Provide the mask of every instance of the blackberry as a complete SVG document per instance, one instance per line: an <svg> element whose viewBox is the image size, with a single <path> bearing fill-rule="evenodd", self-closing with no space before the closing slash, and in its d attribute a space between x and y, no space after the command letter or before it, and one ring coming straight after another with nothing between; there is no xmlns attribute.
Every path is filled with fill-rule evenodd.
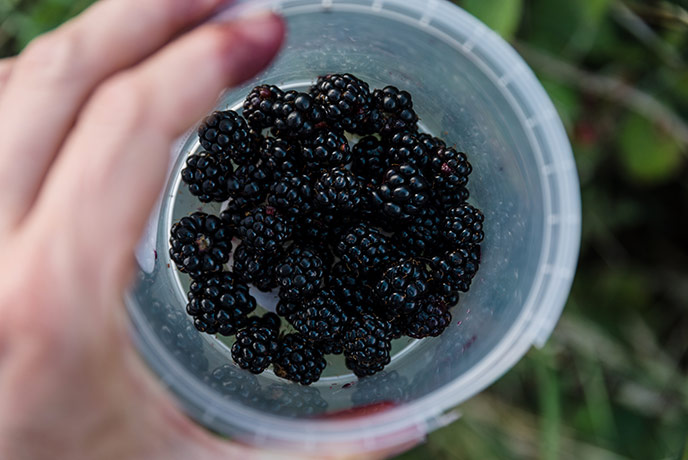
<svg viewBox="0 0 688 460"><path fill-rule="evenodd" d="M442 230L445 238L454 248L479 244L484 238L483 226L484 216L481 211L470 205L466 204L448 210L443 221Z"/></svg>
<svg viewBox="0 0 688 460"><path fill-rule="evenodd" d="M408 164L403 164L392 166L385 174L378 190L374 193L373 197L386 215L393 219L407 220L420 213L430 205L432 196L428 182L418 169Z"/></svg>
<svg viewBox="0 0 688 460"><path fill-rule="evenodd" d="M368 182L377 185L382 181L382 177L389 167L388 149L383 144L380 140L373 136L368 136L361 139L353 148L352 155L353 159L351 171Z"/></svg>
<svg viewBox="0 0 688 460"><path fill-rule="evenodd" d="M305 302L303 309L297 311L288 317L289 322L293 325L296 330L302 334L304 338L312 342L336 342L342 338L348 317L336 300L333 291L321 291L317 296L316 296Z"/></svg>
<svg viewBox="0 0 688 460"><path fill-rule="evenodd" d="M249 294L248 286L241 281L233 273L223 272L221 273L208 275L191 283L186 310L188 314L194 318L194 325L199 331L211 334L219 333L226 336L233 335L249 321L247 317L256 307L256 300Z"/></svg>
<svg viewBox="0 0 688 460"><path fill-rule="evenodd" d="M426 133L419 133L415 136L421 143L425 148L430 155L434 155L440 148L446 148L446 144L442 139L438 138Z"/></svg>
<svg viewBox="0 0 688 460"><path fill-rule="evenodd" d="M367 313L372 314L372 308L369 307L370 299L373 298L373 292L366 279L359 274L348 269L345 264L340 261L331 268L326 281L326 286L334 292L338 301L344 310L350 315L363 314Z"/></svg>
<svg viewBox="0 0 688 460"><path fill-rule="evenodd" d="M244 198L235 198L229 202L226 208L220 213L220 218L228 229L234 230L237 228L243 218L252 210L255 205L254 203L250 202Z"/></svg>
<svg viewBox="0 0 688 460"><path fill-rule="evenodd" d="M420 301L420 306L418 310L406 320L406 335L413 338L419 339L427 337L437 337L448 327L451 322L452 316L449 310L449 306L441 296L434 294Z"/></svg>
<svg viewBox="0 0 688 460"><path fill-rule="evenodd" d="M215 112L203 120L198 131L199 140L204 149L212 153L226 156L237 164L251 164L257 156L259 147L259 136L249 128L246 122L238 113L232 110Z"/></svg>
<svg viewBox="0 0 688 460"><path fill-rule="evenodd" d="M260 150L260 155L263 165L274 180L278 180L285 175L296 175L301 173L303 169L303 165L300 156L300 145L296 142L279 138L267 137L263 143Z"/></svg>
<svg viewBox="0 0 688 460"><path fill-rule="evenodd" d="M424 171L429 161L429 151L424 140L418 134L410 132L400 132L393 135L388 141L389 148L388 153L392 164L408 164Z"/></svg>
<svg viewBox="0 0 688 460"><path fill-rule="evenodd" d="M392 360L390 354L391 346L390 335L391 329L389 323L370 315L364 315L352 319L347 326L347 330L344 336L344 354L348 367L354 371L359 377L363 375L371 375L381 369Z"/></svg>
<svg viewBox="0 0 688 460"><path fill-rule="evenodd" d="M341 339L336 341L332 341L318 342L316 345L322 352L325 355L341 355L343 352L343 344Z"/></svg>
<svg viewBox="0 0 688 460"><path fill-rule="evenodd" d="M389 262L392 256L391 245L386 237L378 230L362 222L350 228L351 229L342 236L335 249L335 254L340 257L342 261L349 270L361 272L363 274L373 271L384 264Z"/></svg>
<svg viewBox="0 0 688 460"><path fill-rule="evenodd" d="M302 302L293 301L289 301L282 299L280 299L277 304L276 309L277 314L283 317L288 318L293 314L303 309L304 307Z"/></svg>
<svg viewBox="0 0 688 460"><path fill-rule="evenodd" d="M322 259L318 253L312 249L304 246L292 245L287 251L286 255L275 267L275 276L280 286L279 296L282 299L291 301L302 300L309 297L317 291L323 279L324 273L324 264Z"/></svg>
<svg viewBox="0 0 688 460"><path fill-rule="evenodd" d="M439 213L433 207L428 207L421 213L410 220L407 225L396 232L392 238L392 243L399 247L403 246L409 256L419 257L430 254L433 249L437 247L440 236L440 229L442 220Z"/></svg>
<svg viewBox="0 0 688 460"><path fill-rule="evenodd" d="M267 254L273 254L280 250L282 244L288 240L292 232L292 228L289 222L272 207L268 206L262 206L254 209L247 214L240 222L237 228L237 232L243 243L252 248L256 253Z"/></svg>
<svg viewBox="0 0 688 460"><path fill-rule="evenodd" d="M359 134L367 134L373 121L380 115L373 112L373 100L367 83L350 74L329 74L318 78L317 82L311 88L310 92L317 102L323 106L328 121L336 127L347 131Z"/></svg>
<svg viewBox="0 0 688 460"><path fill-rule="evenodd" d="M319 128L325 125L324 121L325 117L322 107L314 101L313 97L308 94L295 91L287 91L280 100L273 104L273 110L275 118L274 126L272 132L277 136L291 138L306 138L311 136Z"/></svg>
<svg viewBox="0 0 688 460"><path fill-rule="evenodd" d="M196 278L206 273L217 272L221 271L223 266L229 259L232 247L231 243L232 235L222 222L220 218L200 212L196 212L174 224L171 230L169 255L182 273L188 273L192 278Z"/></svg>
<svg viewBox="0 0 688 460"><path fill-rule="evenodd" d="M236 249L234 253L233 264L233 272L247 283L251 283L261 291L266 292L270 291L278 286L277 282L274 276L273 267L282 254L282 250L280 247L274 254L258 253L245 243L241 243Z"/></svg>
<svg viewBox="0 0 688 460"><path fill-rule="evenodd" d="M316 182L314 188L315 193L314 198L316 205L325 210L334 212L335 211L350 212L354 211L361 206L362 200L362 186L356 177L351 171L341 168L334 168L323 173Z"/></svg>
<svg viewBox="0 0 688 460"><path fill-rule="evenodd" d="M401 131L416 131L417 127L418 117L413 108L412 96L406 91L402 91L393 86L388 86L381 90L375 90L373 94L373 98L375 106L382 114L382 118L379 129L382 136L389 136Z"/></svg>
<svg viewBox="0 0 688 460"><path fill-rule="evenodd" d="M276 314L271 312L267 312L262 316L252 316L247 319L246 328L255 327L266 327L271 329L277 332L279 332L281 325L281 321L280 317Z"/></svg>
<svg viewBox="0 0 688 460"><path fill-rule="evenodd" d="M390 333L390 339L398 339L405 335L407 326L405 317L399 317L390 321L391 330Z"/></svg>
<svg viewBox="0 0 688 460"><path fill-rule="evenodd" d="M186 167L181 171L182 180L188 185L190 193L195 196L202 202L213 202L211 201L223 202L229 198L229 194L227 188L227 178L232 174L233 170L231 163L215 155L206 152L202 152L191 156L186 160Z"/></svg>
<svg viewBox="0 0 688 460"><path fill-rule="evenodd" d="M236 340L231 349L232 359L242 368L248 370L252 373L257 374L261 373L277 358L279 350L278 333L270 327L260 326L253 326L240 330L236 335Z"/></svg>
<svg viewBox="0 0 688 460"><path fill-rule="evenodd" d="M231 177L227 179L227 188L231 196L235 198L242 198L246 201L256 203L264 201L268 193L270 177L265 167L252 164L239 166Z"/></svg>
<svg viewBox="0 0 688 460"><path fill-rule="evenodd" d="M445 294L449 293L449 289L456 291L467 292L480 264L480 246L476 245L466 248L459 248L438 256L433 257L431 263L437 280L448 287L442 290Z"/></svg>
<svg viewBox="0 0 688 460"><path fill-rule="evenodd" d="M436 190L433 196L433 203L439 210L444 211L448 210L448 209L463 205L468 199L470 195L468 189L464 187L461 187L455 190L441 192Z"/></svg>
<svg viewBox="0 0 688 460"><path fill-rule="evenodd" d="M308 168L313 169L329 168L335 166L341 166L351 162L351 151L348 140L343 132L335 130L321 130L314 138L309 138L302 143L301 155Z"/></svg>
<svg viewBox="0 0 688 460"><path fill-rule="evenodd" d="M308 175L285 175L272 184L270 188L270 194L268 197L268 204L291 216L301 216L310 213L313 209L313 186Z"/></svg>
<svg viewBox="0 0 688 460"><path fill-rule="evenodd" d="M429 165L429 176L433 184L433 188L439 193L443 193L457 190L466 187L472 168L465 154L452 148L440 147L432 154Z"/></svg>
<svg viewBox="0 0 688 460"><path fill-rule="evenodd" d="M299 334L288 334L281 340L279 356L274 363L274 371L277 376L283 378L305 385L309 385L319 380L322 373L326 366L326 362L323 355L323 352L308 342Z"/></svg>
<svg viewBox="0 0 688 460"><path fill-rule="evenodd" d="M419 308L421 299L429 294L429 274L422 263L413 259L408 259L399 262L386 269L375 287L375 293L384 308L385 316L391 319L414 314Z"/></svg>
<svg viewBox="0 0 688 460"><path fill-rule="evenodd" d="M243 106L243 115L250 125L257 130L261 130L274 126L275 121L274 112L274 107L284 96L284 92L276 86L270 85L261 85L254 88L249 94L245 100Z"/></svg>
<svg viewBox="0 0 688 460"><path fill-rule="evenodd" d="M332 213L317 209L312 212L299 218L294 224L294 236L303 240L310 241L314 241L318 243L324 243L330 238L332 233L331 228L336 219Z"/></svg>

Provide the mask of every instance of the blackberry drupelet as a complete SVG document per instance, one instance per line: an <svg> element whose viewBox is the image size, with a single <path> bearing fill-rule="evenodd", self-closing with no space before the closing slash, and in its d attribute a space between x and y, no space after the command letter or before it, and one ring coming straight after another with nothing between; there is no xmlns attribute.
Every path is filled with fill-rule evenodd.
<svg viewBox="0 0 688 460"><path fill-rule="evenodd" d="M220 156L211 154L207 152L203 152L190 156L186 162L186 167L181 171L182 180L188 185L190 193L195 196L203 203L214 201L223 202L229 198L229 194L227 188L227 179L233 173L233 168L230 162Z"/></svg>
<svg viewBox="0 0 688 460"><path fill-rule="evenodd" d="M342 131L328 129L319 131L314 137L304 140L301 151L301 155L307 167L314 170L336 166L342 166L351 162L351 151L348 140Z"/></svg>
<svg viewBox="0 0 688 460"><path fill-rule="evenodd" d="M292 233L292 227L288 220L278 213L275 208L268 206L260 206L249 212L247 216L243 218L237 228L237 232L243 243L252 248L256 253L265 254L275 254L289 238Z"/></svg>
<svg viewBox="0 0 688 460"><path fill-rule="evenodd" d="M384 176L381 184L377 191L373 192L373 197L385 214L393 219L407 220L421 213L430 206L432 196L428 182L418 169L408 164L392 165Z"/></svg>
<svg viewBox="0 0 688 460"><path fill-rule="evenodd" d="M423 171L429 162L429 152L425 142L418 134L404 131L395 134L387 141L389 146L388 153L392 164L409 164Z"/></svg>
<svg viewBox="0 0 688 460"><path fill-rule="evenodd" d="M304 308L303 302L295 301L294 302L285 300L284 299L280 299L277 304L276 309L277 314L283 317L287 318L291 315Z"/></svg>
<svg viewBox="0 0 688 460"><path fill-rule="evenodd" d="M384 271L375 288L375 293L384 309L384 316L390 319L414 314L419 308L421 300L429 294L429 274L423 263L414 259L407 259L396 263Z"/></svg>
<svg viewBox="0 0 688 460"><path fill-rule="evenodd" d="M305 385L309 385L319 380L322 373L326 366L326 362L322 351L317 347L307 341L299 334L292 333L285 336L280 343L280 349L278 357L274 363L274 371L277 376L283 378Z"/></svg>
<svg viewBox="0 0 688 460"><path fill-rule="evenodd" d="M451 248L456 248L479 244L484 238L483 224L484 220L484 216L481 211L470 205L466 204L448 210L442 222L442 229L444 238L448 241Z"/></svg>
<svg viewBox="0 0 688 460"><path fill-rule="evenodd" d="M231 349L232 358L241 368L246 369L255 374L260 374L277 358L279 351L278 333L270 327L260 326L253 326L240 330L236 335L236 340Z"/></svg>
<svg viewBox="0 0 688 460"><path fill-rule="evenodd" d="M228 203L226 208L221 212L220 217L226 227L234 231L238 226L241 220L254 208L255 204L243 198L235 198Z"/></svg>
<svg viewBox="0 0 688 460"><path fill-rule="evenodd" d="M281 299L292 301L304 300L314 294L319 288L323 280L324 272L324 263L318 252L313 249L306 246L293 244L287 251L285 257L274 267L275 277L280 287L279 295Z"/></svg>
<svg viewBox="0 0 688 460"><path fill-rule="evenodd" d="M287 91L280 101L276 102L273 106L275 121L274 126L272 130L273 134L279 137L294 138L306 138L312 136L315 131L320 128L325 126L325 119L323 108L308 94L295 91Z"/></svg>
<svg viewBox="0 0 688 460"><path fill-rule="evenodd" d="M194 325L199 331L211 334L219 333L226 336L235 334L237 330L245 326L248 320L248 316L256 307L256 300L249 294L248 286L232 273L223 272L209 275L198 279L191 283L186 310L188 314L194 318Z"/></svg>
<svg viewBox="0 0 688 460"><path fill-rule="evenodd" d="M331 74L320 77L310 90L311 94L324 109L328 121L336 127L347 131L359 134L367 134L370 129L374 129L372 121L378 118L379 114L374 113L373 100L367 83L350 74Z"/></svg>
<svg viewBox="0 0 688 460"><path fill-rule="evenodd" d="M332 291L324 290L314 297L304 303L303 309L297 311L288 317L288 321L293 325L296 330L302 334L304 338L312 342L335 342L339 340L343 337L345 327L348 317L337 301Z"/></svg>
<svg viewBox="0 0 688 460"><path fill-rule="evenodd" d="M201 145L209 152L226 156L232 161L238 164L251 164L257 157L259 146L259 136L249 128L245 120L237 112L229 110L214 113L204 119L199 128L198 134Z"/></svg>
<svg viewBox="0 0 688 460"><path fill-rule="evenodd" d="M420 257L430 254L438 245L440 238L440 229L442 221L438 212L433 207L428 207L421 213L410 220L407 225L395 232L392 238L392 243L398 247L404 247L409 256Z"/></svg>
<svg viewBox="0 0 688 460"><path fill-rule="evenodd" d="M448 327L451 322L452 316L449 310L449 306L440 295L433 294L420 301L420 306L416 313L407 318L406 323L406 335L413 338L419 339L427 337L437 337Z"/></svg>
<svg viewBox="0 0 688 460"><path fill-rule="evenodd" d="M419 133L415 136L421 143L427 151L431 156L435 154L435 152L441 148L446 148L446 143L442 139L438 138L426 133Z"/></svg>
<svg viewBox="0 0 688 460"><path fill-rule="evenodd" d="M390 136L398 132L407 131L417 131L417 127L418 117L413 108L412 96L406 91L402 91L393 86L388 86L381 90L376 90L372 93L375 106L381 114L381 121L379 131L382 136Z"/></svg>
<svg viewBox="0 0 688 460"><path fill-rule="evenodd" d="M336 341L332 341L318 342L316 345L322 352L325 355L339 355L343 354L343 346L342 339Z"/></svg>
<svg viewBox="0 0 688 460"><path fill-rule="evenodd" d="M390 352L391 348L390 331L390 323L382 321L371 315L365 315L359 317L355 317L348 323L346 332L344 336L344 355L347 362L347 366L359 376L370 375L383 369L385 365L389 363L391 359Z"/></svg>
<svg viewBox="0 0 688 460"><path fill-rule="evenodd" d="M440 282L444 284L450 289L456 291L467 292L480 264L480 246L477 245L469 247L456 249L444 254L433 257L431 264L435 272L435 278ZM448 290L445 288L442 293L448 294Z"/></svg>
<svg viewBox="0 0 688 460"><path fill-rule="evenodd" d="M379 139L373 136L366 136L359 141L353 148L352 155L353 159L351 171L360 177L365 178L367 182L377 185L381 182L384 174L389 168L389 161L388 150Z"/></svg>
<svg viewBox="0 0 688 460"><path fill-rule="evenodd" d="M369 306L370 300L373 296L373 291L368 280L356 272L350 271L344 263L340 261L332 266L327 276L325 285L334 292L338 301L344 310L350 315L363 314L367 313L372 314L372 308Z"/></svg>
<svg viewBox="0 0 688 460"><path fill-rule="evenodd" d="M253 164L239 166L234 173L227 180L227 190L234 199L243 198L246 202L259 203L265 200L269 189L270 176L265 167Z"/></svg>
<svg viewBox="0 0 688 460"><path fill-rule="evenodd" d="M275 121L274 112L274 107L284 96L284 92L276 86L270 85L259 85L252 90L244 101L243 108L243 116L254 129L261 130L274 126Z"/></svg>
<svg viewBox="0 0 688 460"><path fill-rule="evenodd" d="M246 328L255 327L266 327L271 329L277 332L279 332L281 325L281 321L280 317L276 314L271 312L267 312L262 316L252 316L247 319Z"/></svg>
<svg viewBox="0 0 688 460"><path fill-rule="evenodd" d="M314 193L311 178L304 174L293 175L289 174L277 179L270 187L270 193L268 197L268 204L278 209L287 215L292 216L302 216L308 214L314 210L313 197Z"/></svg>
<svg viewBox="0 0 688 460"><path fill-rule="evenodd" d="M294 223L294 239L301 239L307 241L312 241L318 244L324 244L332 237L332 227L336 220L334 214L330 212L317 209L312 212L304 216L300 216Z"/></svg>
<svg viewBox="0 0 688 460"><path fill-rule="evenodd" d="M274 180L278 180L287 175L299 175L304 169L302 160L300 157L300 145L297 141L278 138L268 137L263 141L260 151L260 157L263 165Z"/></svg>
<svg viewBox="0 0 688 460"><path fill-rule="evenodd" d="M468 182L468 178L472 171L472 167L469 162L465 154L452 148L441 147L432 154L428 168L429 170L428 174L436 193L440 194L465 188Z"/></svg>
<svg viewBox="0 0 688 460"><path fill-rule="evenodd" d="M343 168L333 168L323 173L316 182L314 188L314 200L316 205L324 210L332 212L352 212L356 210L361 206L363 190L361 184L352 172Z"/></svg>
<svg viewBox="0 0 688 460"><path fill-rule="evenodd" d="M283 252L280 247L274 254L258 253L251 247L242 242L236 249L234 253L233 264L233 272L246 282L254 285L260 290L264 292L270 291L278 286L273 269L274 265L281 256Z"/></svg>
<svg viewBox="0 0 688 460"><path fill-rule="evenodd" d="M386 236L376 229L365 223L361 222L350 228L340 239L335 249L335 254L339 256L348 269L354 271L358 271L362 274L370 273L392 259L392 248Z"/></svg>
<svg viewBox="0 0 688 460"><path fill-rule="evenodd" d="M437 192L433 193L433 204L441 211L445 211L448 209L462 205L467 201L470 195L468 189L464 187L461 187L452 191Z"/></svg>
<svg viewBox="0 0 688 460"><path fill-rule="evenodd" d="M171 230L169 255L182 273L186 273L195 278L207 273L222 271L222 267L229 259L232 247L231 242L233 234L225 227L220 218L200 212L196 212L174 224Z"/></svg>

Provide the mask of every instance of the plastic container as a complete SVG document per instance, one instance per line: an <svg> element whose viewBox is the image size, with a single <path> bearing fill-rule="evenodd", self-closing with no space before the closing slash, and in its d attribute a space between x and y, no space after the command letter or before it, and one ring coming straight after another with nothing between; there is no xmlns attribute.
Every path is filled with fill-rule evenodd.
<svg viewBox="0 0 688 460"><path fill-rule="evenodd" d="M483 246L483 263L470 291L453 310L453 323L440 338L420 340L405 339L395 343L393 360L384 373L359 381L335 358L322 380L308 388L285 382L269 371L255 378L232 364L227 341L196 333L184 312L186 280L175 271L167 256L167 237L171 223L199 206L179 184L179 171L187 154L199 148L193 134L176 146L170 180L138 254L141 271L138 284L127 297L136 342L146 360L193 418L216 432L259 446L278 445L305 451L321 451L332 448L365 451L396 446L419 437L453 419L451 410L496 380L519 360L532 345L541 346L546 341L560 315L570 289L578 253L580 233L580 200L577 177L569 143L554 107L529 68L505 42L476 19L445 0L286 0L270 2L251 1L250 8L269 5L287 18L289 30L288 44L275 64L256 80L225 94L218 108L237 108L251 87L261 81L301 89L323 73L352 72L376 87L392 84L411 92L425 129L468 153L474 169L470 184L471 200L486 213L486 239ZM258 302L269 309L273 303L269 296L262 296Z"/></svg>

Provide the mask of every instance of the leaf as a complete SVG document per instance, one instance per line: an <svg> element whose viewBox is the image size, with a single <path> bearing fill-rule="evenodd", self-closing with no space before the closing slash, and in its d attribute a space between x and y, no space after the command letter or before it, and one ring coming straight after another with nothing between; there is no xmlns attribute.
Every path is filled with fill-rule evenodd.
<svg viewBox="0 0 688 460"><path fill-rule="evenodd" d="M627 116L620 129L620 149L621 161L627 172L633 180L646 183L661 183L673 177L677 172L682 159L680 147L673 139L652 124L646 119L636 114Z"/></svg>
<svg viewBox="0 0 688 460"><path fill-rule="evenodd" d="M506 39L510 39L516 31L520 23L523 6L522 0L463 0L460 4L465 9L482 21L489 27Z"/></svg>

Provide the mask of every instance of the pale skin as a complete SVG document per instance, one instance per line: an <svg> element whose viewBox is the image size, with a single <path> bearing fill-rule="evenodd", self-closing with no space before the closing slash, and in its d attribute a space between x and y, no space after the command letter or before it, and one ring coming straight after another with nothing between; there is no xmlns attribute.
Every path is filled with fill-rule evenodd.
<svg viewBox="0 0 688 460"><path fill-rule="evenodd" d="M256 74L272 60L282 44L285 28L281 18L267 13L229 23L196 25L227 0L103 0L73 21L33 41L21 55L0 62L0 251L3 263L0 290L0 458L18 460L58 459L65 460L145 459L186 460L289 458L288 454L259 450L220 439L188 420L140 359L130 341L122 297L135 268L133 252L164 181L170 144L209 111L223 88L234 86ZM346 458L336 452L326 452L324 458ZM364 458L383 458L387 452ZM293 458L307 458L295 452Z"/></svg>

